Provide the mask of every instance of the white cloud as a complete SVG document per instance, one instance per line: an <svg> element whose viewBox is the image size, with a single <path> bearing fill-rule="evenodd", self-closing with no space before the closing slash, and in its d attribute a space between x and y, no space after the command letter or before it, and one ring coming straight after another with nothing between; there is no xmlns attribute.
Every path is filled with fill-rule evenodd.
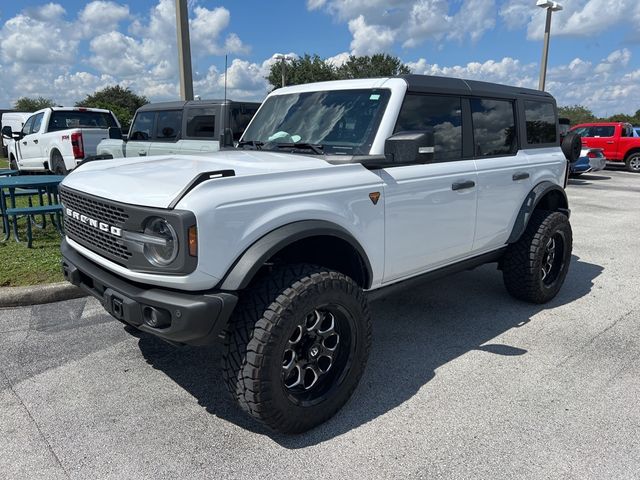
<svg viewBox="0 0 640 480"><path fill-rule="evenodd" d="M352 54L357 56L364 55L372 55L377 53L389 51L395 40L395 34L390 28L377 25L367 25L362 15L354 19L349 21L349 29L353 36L353 39L350 46Z"/></svg>
<svg viewBox="0 0 640 480"><path fill-rule="evenodd" d="M99 32L112 31L117 29L120 22L124 21L130 17L129 7L126 5L121 5L111 1L95 0L87 4L78 14L78 26L81 32L85 36L92 36Z"/></svg>

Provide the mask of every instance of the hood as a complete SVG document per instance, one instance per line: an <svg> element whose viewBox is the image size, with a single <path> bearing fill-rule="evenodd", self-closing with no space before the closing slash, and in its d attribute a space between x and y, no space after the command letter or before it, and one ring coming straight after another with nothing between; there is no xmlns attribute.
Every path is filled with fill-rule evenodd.
<svg viewBox="0 0 640 480"><path fill-rule="evenodd" d="M200 156L196 155L170 155L146 157L133 157L89 162L76 169L63 180L63 185L76 190L100 197L134 205L167 208L196 177L203 173L230 169L234 170L236 177L300 170L305 170L332 167L322 159L305 155L260 151L228 150ZM229 177L210 180L222 182L230 180L234 177Z"/></svg>

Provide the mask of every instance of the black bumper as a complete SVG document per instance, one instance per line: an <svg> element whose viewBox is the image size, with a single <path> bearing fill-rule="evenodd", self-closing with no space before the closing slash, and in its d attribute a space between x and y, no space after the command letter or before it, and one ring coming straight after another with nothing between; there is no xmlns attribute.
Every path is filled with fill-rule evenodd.
<svg viewBox="0 0 640 480"><path fill-rule="evenodd" d="M237 302L237 296L227 292L186 292L148 286L128 281L105 270L77 252L63 239L61 249L63 258L62 263L64 275L67 280L98 299L111 315L121 321L173 343L196 345L211 344L223 330L227 323ZM145 323L153 309L162 314L169 323L165 328L155 328Z"/></svg>

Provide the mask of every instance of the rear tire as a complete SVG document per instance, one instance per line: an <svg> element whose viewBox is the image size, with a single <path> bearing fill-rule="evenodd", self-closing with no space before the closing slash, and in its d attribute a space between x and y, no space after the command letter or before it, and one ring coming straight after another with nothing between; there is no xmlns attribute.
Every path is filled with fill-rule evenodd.
<svg viewBox="0 0 640 480"><path fill-rule="evenodd" d="M547 302L556 296L565 280L570 263L572 246L572 232L570 224L566 215L556 212L538 210L533 212L532 216L522 237L516 242L509 246L502 260L503 279L506 288L513 297L525 301L539 304Z"/></svg>
<svg viewBox="0 0 640 480"><path fill-rule="evenodd" d="M62 156L57 150L52 155L51 166L51 170L54 174L59 175L66 175L70 172L67 169Z"/></svg>
<svg viewBox="0 0 640 480"><path fill-rule="evenodd" d="M286 433L300 433L319 425L334 415L349 399L363 374L371 343L371 320L364 292L353 280L343 274L320 267L302 264L278 267L261 278L245 293L237 307L226 335L223 362L224 381L231 395L246 412L272 429Z"/></svg>
<svg viewBox="0 0 640 480"><path fill-rule="evenodd" d="M627 171L635 173L640 173L640 152L636 152L631 154L626 158L625 163Z"/></svg>

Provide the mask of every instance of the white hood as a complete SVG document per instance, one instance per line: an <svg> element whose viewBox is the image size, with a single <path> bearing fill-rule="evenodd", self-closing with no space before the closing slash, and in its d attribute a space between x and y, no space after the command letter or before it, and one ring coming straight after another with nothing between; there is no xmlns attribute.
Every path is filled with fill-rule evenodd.
<svg viewBox="0 0 640 480"><path fill-rule="evenodd" d="M148 157L133 157L89 162L78 168L65 178L62 184L78 191L128 204L163 208L167 208L191 181L201 173L232 169L236 177L289 171L328 168L332 166L320 158L297 154L260 151L229 150L206 155L168 155ZM226 177L215 181L228 181Z"/></svg>

